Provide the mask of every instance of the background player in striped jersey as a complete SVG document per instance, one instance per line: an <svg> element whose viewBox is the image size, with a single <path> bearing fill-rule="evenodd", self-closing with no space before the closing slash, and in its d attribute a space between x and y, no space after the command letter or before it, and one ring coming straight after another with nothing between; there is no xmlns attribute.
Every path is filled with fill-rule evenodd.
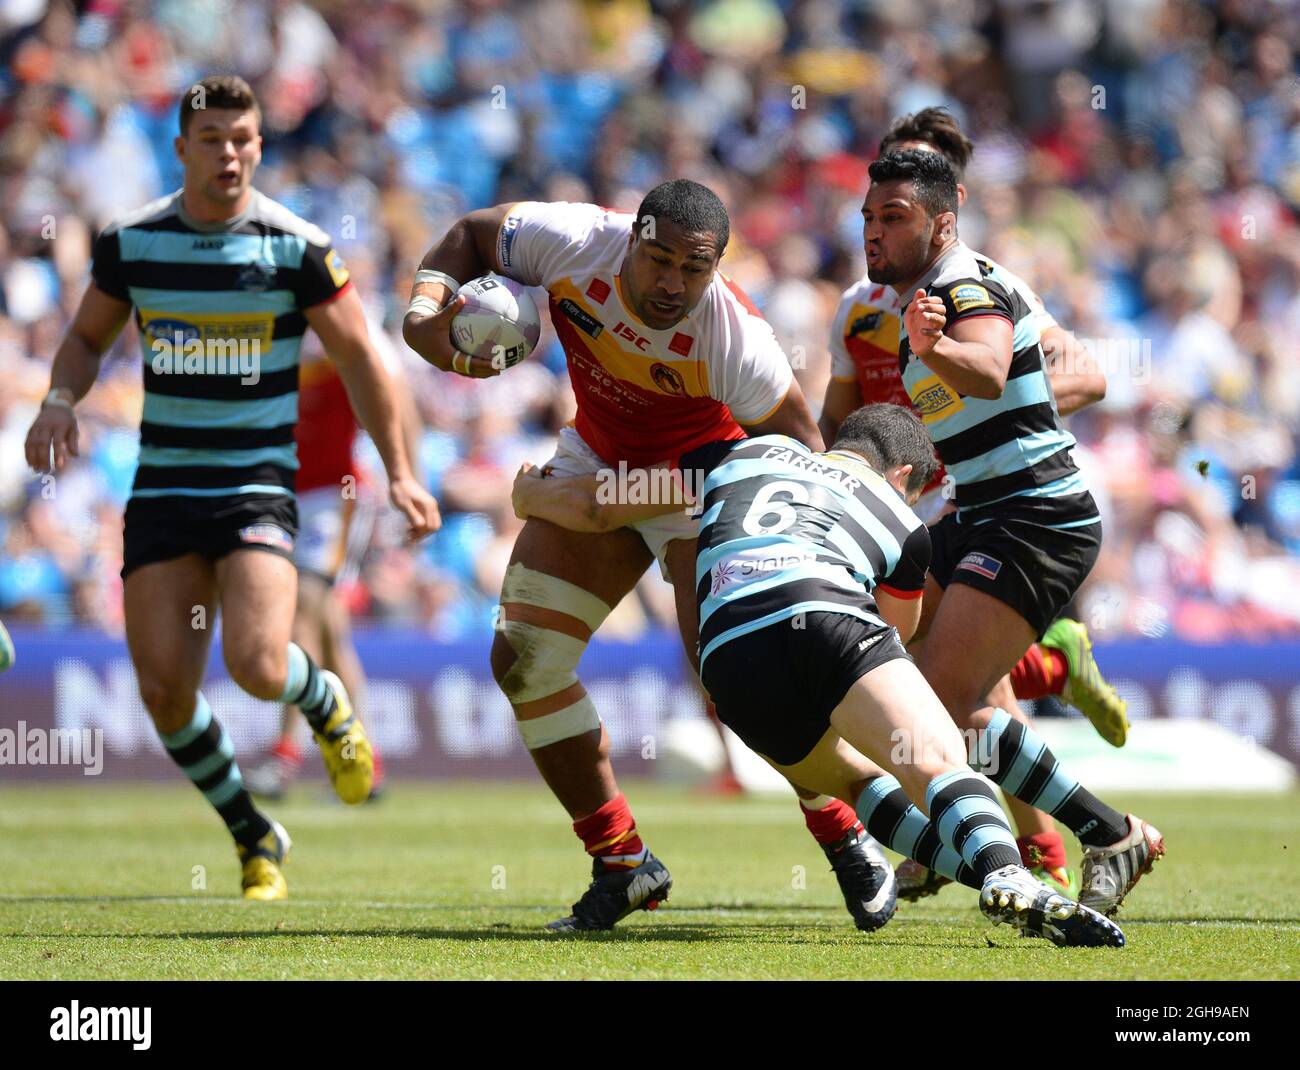
<svg viewBox="0 0 1300 1070"><path fill-rule="evenodd" d="M960 734L902 646L919 622L930 551L929 532L903 501L914 502L936 466L927 433L914 412L883 403L851 413L831 451L815 454L791 438L773 435L706 445L682 458L688 487L700 487L701 530L696 568L702 678L725 722L788 778L852 802L873 833L891 847L981 890L981 906L989 916L1060 944L1123 946L1123 934L1102 916L1038 882L1020 865L1016 846L991 785L968 768ZM516 511L584 531L614 526L657 514L665 505L604 504L591 478L536 479L526 465L516 481Z"/></svg>
<svg viewBox="0 0 1300 1070"><path fill-rule="evenodd" d="M1000 708L989 716L990 694L1072 597L1095 561L1102 536L1097 507L1070 453L1075 439L1060 427L1045 369L1037 320L1028 302L957 238L957 188L952 167L936 152L911 150L886 154L869 167L872 183L863 207L865 248L871 281L891 286L905 300L899 362L905 386L956 486L956 508L932 527L933 556L920 633L927 637L918 665L961 728L981 730L989 737L998 771L989 773L1008 793L1059 818L1084 845L1082 901L1111 912L1165 849L1159 831L1133 815L1118 814L1064 775L1042 740Z"/></svg>
<svg viewBox="0 0 1300 1070"><path fill-rule="evenodd" d="M363 802L372 785L369 743L341 684L290 641L297 579L290 558L297 524L294 491L298 350L309 325L337 363L352 402L386 463L392 503L406 516L413 537L437 530L438 506L411 475L389 379L368 338L361 302L326 234L251 188L252 176L261 158L260 113L250 87L236 76L218 76L196 83L181 100L176 152L185 169L182 189L112 223L95 242L91 284L53 363L50 393L27 437L27 461L39 471L59 470L79 446L73 406L94 383L101 357L133 311L145 347L140 460L125 518L123 577L127 640L143 700L166 749L225 821L238 847L245 898L276 899L288 894L281 868L290 846L286 832L256 808L243 784L229 737L198 690L205 672L215 609L223 613L223 658L234 681L259 699L297 703L313 727L337 793L347 802ZM232 371L227 356L251 357Z"/></svg>
<svg viewBox="0 0 1300 1070"><path fill-rule="evenodd" d="M588 205L527 202L476 211L463 219L425 256L403 332L410 346L437 367L477 377L497 374L490 360L457 353L448 330L459 305L453 299L458 284L492 270L549 291L552 321L566 353L578 404L576 425L565 429L548 469L563 475L587 474L622 464L633 468L669 458L705 442L779 430L817 447L821 440L780 344L742 292L716 270L730 233L726 210L711 190L681 179L650 190L635 216ZM537 520L527 522L516 545L502 590L502 612L492 654L493 672L514 708L521 734L547 784L574 820L574 830L593 859L593 884L557 929L608 928L632 909L655 906L671 884L668 871L644 846L610 765L608 737L574 670L589 637L655 558L674 585L683 641L692 660L696 647L693 569L696 526L685 514L660 517L608 534L577 534ZM863 907L893 875L849 808L827 797L807 820L832 840L833 864L858 924L872 924Z"/></svg>
<svg viewBox="0 0 1300 1070"><path fill-rule="evenodd" d="M896 292L864 275L842 298L831 331L832 370L819 423L827 442L833 439L841 418L863 403L886 402L911 406L897 359L901 306ZM1112 745L1123 746L1127 735L1126 703L1106 681L1093 657L1086 626L1064 616L1054 621L993 692L992 701L1025 724L1029 719L1016 701L1055 694L1077 706ZM1060 415L1067 415L1104 398L1106 381L1085 346L1055 321L1035 292L1013 273L985 258L992 275L1019 292L1032 309L1039 325L1052 393ZM897 120L881 140L880 153L911 148L939 153L949 162L958 178L958 207L966 202L966 190L961 180L975 147L946 108L928 108ZM1068 890L1077 891L1077 879L1067 867L1064 843L1049 816L1009 796L1008 800L1024 862L1043 879L1052 879ZM938 891L939 883L910 863L898 870L900 896L910 898ZM943 495L944 471L941 465L916 511L931 522L952 505Z"/></svg>

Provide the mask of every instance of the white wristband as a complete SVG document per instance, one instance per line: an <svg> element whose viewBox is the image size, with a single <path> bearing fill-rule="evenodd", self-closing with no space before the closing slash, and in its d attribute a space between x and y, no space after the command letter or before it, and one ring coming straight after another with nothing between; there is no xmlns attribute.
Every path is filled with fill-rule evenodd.
<svg viewBox="0 0 1300 1070"><path fill-rule="evenodd" d="M420 269L416 272L414 281L416 285L423 283L442 283L450 289L453 295L460 289L461 284L451 276L443 272L430 269Z"/></svg>
<svg viewBox="0 0 1300 1070"><path fill-rule="evenodd" d="M42 408L46 405L56 405L68 408L71 412L74 404L72 393L68 388L60 387L50 389L42 403Z"/></svg>

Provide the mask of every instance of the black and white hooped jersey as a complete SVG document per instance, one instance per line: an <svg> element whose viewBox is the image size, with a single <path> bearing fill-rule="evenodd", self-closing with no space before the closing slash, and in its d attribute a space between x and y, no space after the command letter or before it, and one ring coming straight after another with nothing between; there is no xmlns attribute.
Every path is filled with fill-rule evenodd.
<svg viewBox="0 0 1300 1070"><path fill-rule="evenodd" d="M1015 277L959 242L933 265L916 287L944 300L948 328L962 319L993 315L1009 321L1013 329L1013 354L1003 395L993 400L960 395L912 353L904 325L900 331L899 366L907 392L931 435L944 466L955 481L958 514L997 503L1032 504L1048 526L1080 526L1098 522L1096 506L1070 452L1077 442L1061 425L1040 342L1041 316L1032 293L1022 293Z"/></svg>
<svg viewBox="0 0 1300 1070"><path fill-rule="evenodd" d="M701 511L696 571L701 663L723 643L760 628L810 612L841 612L884 627L871 593L876 587L900 598L921 597L930 560L930 533L898 493L857 455L839 451L817 454L789 436L770 435L704 446L682 458L681 468L697 475Z"/></svg>

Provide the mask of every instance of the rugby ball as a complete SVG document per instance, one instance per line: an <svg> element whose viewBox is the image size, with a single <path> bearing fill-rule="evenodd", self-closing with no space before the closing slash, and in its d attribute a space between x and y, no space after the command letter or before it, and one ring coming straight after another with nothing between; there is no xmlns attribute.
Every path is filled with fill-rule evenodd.
<svg viewBox="0 0 1300 1070"><path fill-rule="evenodd" d="M503 369L512 367L526 358L537 345L540 335L540 316L536 304L526 287L512 279L496 274L489 274L466 283L459 288L458 296L464 299L464 305L451 322L451 337L454 344L463 353L490 360Z"/></svg>

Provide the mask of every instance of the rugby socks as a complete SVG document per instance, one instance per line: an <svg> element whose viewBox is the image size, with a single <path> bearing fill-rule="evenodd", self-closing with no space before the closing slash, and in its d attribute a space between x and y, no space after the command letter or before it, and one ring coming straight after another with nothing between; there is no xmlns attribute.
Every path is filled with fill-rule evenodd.
<svg viewBox="0 0 1300 1070"><path fill-rule="evenodd" d="M963 769L943 774L933 779L927 789L926 800L931 822L943 842L961 855L962 859L981 881L991 873L1008 865L1020 866L1020 856L1011 830L994 788L979 774Z"/></svg>
<svg viewBox="0 0 1300 1070"><path fill-rule="evenodd" d="M799 799L807 828L818 844L824 847L838 844L847 836L861 828L861 822L853 809L839 799L824 795L820 795L810 800Z"/></svg>
<svg viewBox="0 0 1300 1070"><path fill-rule="evenodd" d="M1063 771L1054 755L1033 729L1015 720L1003 709L995 709L980 750L990 762L989 769L979 769L1009 794L1057 818L1071 830L1085 846L1105 847L1129 835L1130 829L1125 817L1099 800Z"/></svg>
<svg viewBox="0 0 1300 1070"><path fill-rule="evenodd" d="M608 867L635 867L645 861L649 853L638 834L631 812L624 795L620 793L593 813L573 822L574 833L581 839L588 854L599 859Z"/></svg>
<svg viewBox="0 0 1300 1070"><path fill-rule="evenodd" d="M238 844L251 848L271 830L271 825L255 807L243 784L241 773L235 760L233 744L221 723L214 716L204 697L199 693L190 723L174 733L158 733L167 752L220 815Z"/></svg>
<svg viewBox="0 0 1300 1070"><path fill-rule="evenodd" d="M325 682L318 667L300 646L291 642L288 648L288 673L284 691L280 697L280 702L298 706L314 732L324 734L326 722L336 709L336 701L332 692Z"/></svg>
<svg viewBox="0 0 1300 1070"><path fill-rule="evenodd" d="M1065 868L1067 863L1064 841L1059 832L1053 831L1029 836L1017 837L1016 843L1020 853L1022 864L1029 869L1040 867L1053 871Z"/></svg>
<svg viewBox="0 0 1300 1070"><path fill-rule="evenodd" d="M1038 699L1051 695L1061 695L1068 677L1068 665L1063 653L1053 648L1044 647L1041 643L1033 643L1011 672L1010 679L1016 698L1026 700Z"/></svg>
<svg viewBox="0 0 1300 1070"><path fill-rule="evenodd" d="M912 802L896 778L890 774L871 780L857 800L857 812L869 833L879 842L893 850L944 876L976 889L982 888L981 881L957 852L940 840L937 829Z"/></svg>

